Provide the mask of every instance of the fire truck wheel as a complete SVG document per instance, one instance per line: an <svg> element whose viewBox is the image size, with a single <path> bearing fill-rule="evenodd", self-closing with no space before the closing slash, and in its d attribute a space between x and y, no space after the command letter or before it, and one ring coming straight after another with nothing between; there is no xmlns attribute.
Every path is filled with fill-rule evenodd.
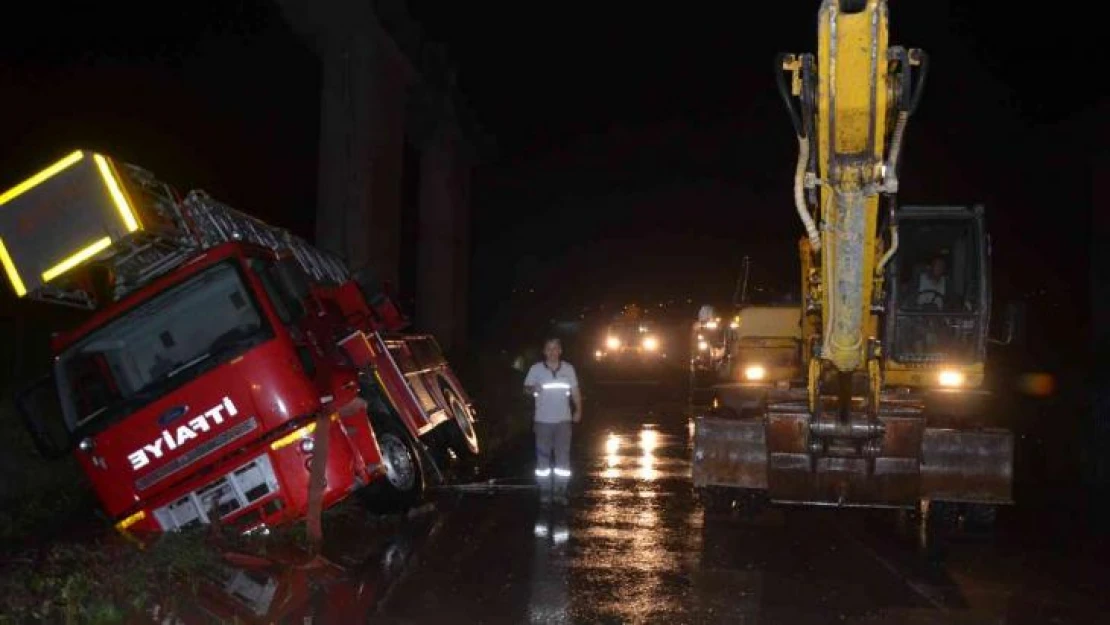
<svg viewBox="0 0 1110 625"><path fill-rule="evenodd" d="M471 416L470 411L457 395L448 388L444 386L443 393L454 421L450 428L449 445L456 455L465 460L473 460L479 455L479 440Z"/></svg>
<svg viewBox="0 0 1110 625"><path fill-rule="evenodd" d="M383 507L387 509L406 509L419 502L422 496L425 484L422 463L411 438L400 427L389 424L375 424L375 431L386 472L385 478L377 480L374 487L367 493L369 501L376 507Z"/></svg>

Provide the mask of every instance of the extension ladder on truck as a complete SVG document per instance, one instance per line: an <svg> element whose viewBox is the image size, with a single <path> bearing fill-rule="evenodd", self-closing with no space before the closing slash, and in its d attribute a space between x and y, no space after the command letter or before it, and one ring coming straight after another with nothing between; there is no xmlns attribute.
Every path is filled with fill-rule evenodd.
<svg viewBox="0 0 1110 625"><path fill-rule="evenodd" d="M333 285L352 279L341 257L317 248L293 234L238 211L195 189L182 198L173 187L156 179L149 171L91 151L77 150L0 196L0 261L18 296L91 309L119 300L203 250L229 241L244 241L292 255L308 275L318 284ZM391 302L382 302L384 294L367 294L377 307L397 311Z"/></svg>

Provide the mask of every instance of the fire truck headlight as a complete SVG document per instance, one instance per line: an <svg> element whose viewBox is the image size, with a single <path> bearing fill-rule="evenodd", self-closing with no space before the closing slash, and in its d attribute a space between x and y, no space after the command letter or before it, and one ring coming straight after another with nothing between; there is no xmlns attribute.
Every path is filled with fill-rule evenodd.
<svg viewBox="0 0 1110 625"><path fill-rule="evenodd" d="M303 453L307 454L311 454L314 450L314 439L311 437L306 437L300 441L300 449Z"/></svg>
<svg viewBox="0 0 1110 625"><path fill-rule="evenodd" d="M117 530L124 531L136 524L142 521L146 518L146 512L140 509L139 511L118 522L116 525Z"/></svg>
<svg viewBox="0 0 1110 625"><path fill-rule="evenodd" d="M655 351L659 348L659 343L657 338L653 336L648 336L643 339L642 345L644 349L648 351Z"/></svg>
<svg viewBox="0 0 1110 625"><path fill-rule="evenodd" d="M78 444L78 448L83 452L90 453L94 448L94 441L90 438L83 438Z"/></svg>
<svg viewBox="0 0 1110 625"><path fill-rule="evenodd" d="M709 347L708 342L703 340L702 340L698 342L698 350L701 351L707 351Z"/></svg>
<svg viewBox="0 0 1110 625"><path fill-rule="evenodd" d="M951 388L959 387L964 385L966 378L963 372L956 370L942 370L938 376L938 381L941 386Z"/></svg>
<svg viewBox="0 0 1110 625"><path fill-rule="evenodd" d="M760 365L752 365L745 368L744 373L745 379L752 381L756 381L763 380L766 375L766 371L764 367Z"/></svg>
<svg viewBox="0 0 1110 625"><path fill-rule="evenodd" d="M606 347L611 350L615 350L621 348L621 342L619 338L614 336L609 336L606 341Z"/></svg>

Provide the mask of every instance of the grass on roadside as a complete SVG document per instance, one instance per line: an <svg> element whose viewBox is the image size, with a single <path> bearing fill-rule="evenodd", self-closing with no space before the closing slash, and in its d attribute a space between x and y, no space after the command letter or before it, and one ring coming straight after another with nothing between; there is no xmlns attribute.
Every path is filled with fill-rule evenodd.
<svg viewBox="0 0 1110 625"><path fill-rule="evenodd" d="M188 596L181 589L194 588L205 572L218 563L218 557L199 533L166 534L143 550L117 536L110 536L92 544L56 543L36 551L24 553L3 563L0 572L0 625L34 622L99 624L130 622L143 615L150 616L155 606L162 613L173 610L175 602Z"/></svg>

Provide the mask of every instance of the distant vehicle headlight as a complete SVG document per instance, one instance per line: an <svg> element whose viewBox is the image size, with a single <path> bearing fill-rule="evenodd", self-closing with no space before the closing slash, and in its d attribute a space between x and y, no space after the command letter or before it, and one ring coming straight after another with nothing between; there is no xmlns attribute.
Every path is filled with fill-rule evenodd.
<svg viewBox="0 0 1110 625"><path fill-rule="evenodd" d="M619 349L621 346L621 342L619 338L614 336L609 336L606 341L606 347L611 350Z"/></svg>
<svg viewBox="0 0 1110 625"><path fill-rule="evenodd" d="M709 347L708 342L704 340L700 340L698 343L698 347L699 351L707 351Z"/></svg>
<svg viewBox="0 0 1110 625"><path fill-rule="evenodd" d="M942 370L938 376L938 381L941 386L952 388L963 386L966 380L966 376L963 372L956 370Z"/></svg>
<svg viewBox="0 0 1110 625"><path fill-rule="evenodd" d="M764 367L760 365L752 365L745 368L744 373L745 378L750 381L756 381L763 380L766 375L766 371Z"/></svg>
<svg viewBox="0 0 1110 625"><path fill-rule="evenodd" d="M659 348L659 343L657 338L653 336L648 336L643 339L642 345L644 349L648 351L655 351Z"/></svg>

